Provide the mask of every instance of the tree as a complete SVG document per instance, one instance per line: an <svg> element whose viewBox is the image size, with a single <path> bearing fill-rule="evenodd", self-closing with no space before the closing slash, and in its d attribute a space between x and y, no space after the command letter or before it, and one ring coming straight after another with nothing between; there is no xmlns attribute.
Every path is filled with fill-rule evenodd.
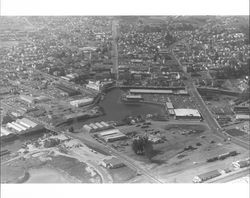
<svg viewBox="0 0 250 198"><path fill-rule="evenodd" d="M143 155L147 157L149 159L153 158L152 157L153 146L151 141L148 138L148 136L144 136L142 137L137 137L137 138L133 140L132 144L132 148L134 152L138 155Z"/></svg>
<svg viewBox="0 0 250 198"><path fill-rule="evenodd" d="M67 130L72 133L74 132L74 128L72 126Z"/></svg>

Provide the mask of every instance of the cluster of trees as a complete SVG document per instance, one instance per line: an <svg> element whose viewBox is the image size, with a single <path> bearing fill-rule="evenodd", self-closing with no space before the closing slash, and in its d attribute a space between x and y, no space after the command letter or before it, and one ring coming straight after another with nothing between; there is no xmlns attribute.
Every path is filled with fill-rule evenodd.
<svg viewBox="0 0 250 198"><path fill-rule="evenodd" d="M146 156L149 160L151 160L153 152L153 147L152 143L148 138L147 136L140 137L140 136L138 137L137 138L133 140L132 144L132 148L134 152L138 155L142 155Z"/></svg>

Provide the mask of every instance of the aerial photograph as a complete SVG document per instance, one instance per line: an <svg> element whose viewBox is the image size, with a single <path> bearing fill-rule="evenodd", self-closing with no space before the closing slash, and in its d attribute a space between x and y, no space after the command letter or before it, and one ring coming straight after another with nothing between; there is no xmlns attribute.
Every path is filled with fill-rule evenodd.
<svg viewBox="0 0 250 198"><path fill-rule="evenodd" d="M82 16L0 16L0 89L1 161L1 184L34 183L90 183L94 184L105 183L189 183L195 185L199 183L249 183L250 171L250 83L249 76L250 62L249 15L170 15Z"/></svg>

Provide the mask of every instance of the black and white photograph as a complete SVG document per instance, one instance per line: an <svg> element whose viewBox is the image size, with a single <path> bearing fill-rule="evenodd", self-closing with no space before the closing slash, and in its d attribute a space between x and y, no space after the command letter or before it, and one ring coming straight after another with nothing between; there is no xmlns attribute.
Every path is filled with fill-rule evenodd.
<svg viewBox="0 0 250 198"><path fill-rule="evenodd" d="M173 184L178 188L178 184L191 185L195 189L202 185L230 184L229 189L236 185L249 185L250 167L250 132L249 128L250 114L250 90L249 71L250 65L249 18L248 8L241 13L226 9L225 13L189 12L162 11L154 13L140 11L131 13L129 9L132 4L127 6L124 11L99 12L95 9L93 14L88 12L54 13L50 11L60 9L60 5L48 9L49 13L39 13L39 3L37 13L30 8L30 13L16 12L20 1L12 11L9 3L10 15L2 9L0 19L0 64L1 186L13 184L21 185L38 184L61 184L81 184L83 189L87 188L85 184L94 184L97 192L100 184L123 184L121 188L127 184L165 184L162 188L167 190L169 184ZM88 5L83 3L84 11ZM243 1L247 8L247 1ZM117 197L123 192L118 192ZM111 189L117 186L111 185Z"/></svg>

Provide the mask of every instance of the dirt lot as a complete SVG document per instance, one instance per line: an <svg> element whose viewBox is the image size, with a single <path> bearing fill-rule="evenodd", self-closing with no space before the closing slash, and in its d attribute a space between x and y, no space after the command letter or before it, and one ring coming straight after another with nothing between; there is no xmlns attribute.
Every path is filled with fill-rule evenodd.
<svg viewBox="0 0 250 198"><path fill-rule="evenodd" d="M108 171L111 175L114 183L127 183L128 181L136 176L136 171L135 171L130 168L126 166L125 167L121 167L116 169L109 169Z"/></svg>

